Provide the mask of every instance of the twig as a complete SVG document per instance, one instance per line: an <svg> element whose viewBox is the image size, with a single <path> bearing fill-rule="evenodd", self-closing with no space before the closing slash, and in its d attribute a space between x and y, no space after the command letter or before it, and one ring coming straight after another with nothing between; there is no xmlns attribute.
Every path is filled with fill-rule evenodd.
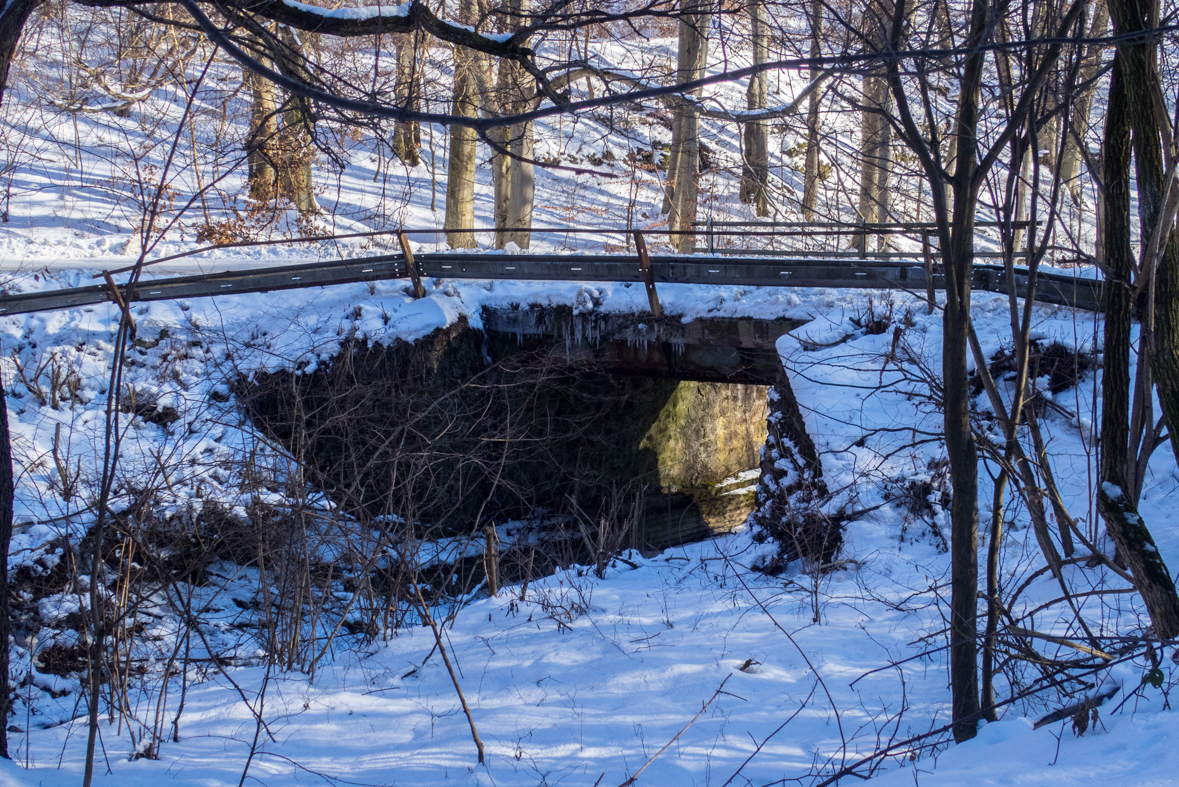
<svg viewBox="0 0 1179 787"><path fill-rule="evenodd" d="M793 637L774 617L765 605L749 587L739 572L735 572L735 576L757 605L769 619L773 625L781 631L789 640L802 657L822 688L828 699L835 717L842 744L841 753L841 764L845 761L848 744L846 736L843 730L841 716L833 697L821 675L802 648L798 644Z"/></svg>
<svg viewBox="0 0 1179 787"><path fill-rule="evenodd" d="M754 750L721 787L727 787L731 783L774 736L783 729L801 713L803 709L807 707L818 685L817 680L807 697L802 702L797 710L793 713L777 728L767 736L762 742L757 744Z"/></svg>
<svg viewBox="0 0 1179 787"><path fill-rule="evenodd" d="M472 737L478 751L478 763L481 765L485 764L484 755L484 747L459 682L446 651L442 643L441 634L437 625L430 614L418 584L414 582L414 589L420 612L425 621L432 629L437 647L442 657L470 726Z"/></svg>
<svg viewBox="0 0 1179 787"><path fill-rule="evenodd" d="M1102 651L1077 643L1066 638L1042 633L1017 626L1010 626L1008 630L1013 634L1018 636L1041 639L1068 647L1081 652L1101 658L1107 661L1113 661L1116 657Z"/></svg>
<svg viewBox="0 0 1179 787"><path fill-rule="evenodd" d="M723 689L728 680L732 677L732 672L723 681L711 697L702 706L695 716L670 740L658 751L648 759L646 763L633 775L618 787L629 787L635 783L643 771L649 766L685 732L690 728L716 699L723 693Z"/></svg>
<svg viewBox="0 0 1179 787"><path fill-rule="evenodd" d="M1083 712L1087 713L1102 704L1120 691L1121 686L1114 686L1107 690L1076 704L1051 712L1040 719L1033 725L1033 729L1038 729L1045 725L1071 717Z"/></svg>

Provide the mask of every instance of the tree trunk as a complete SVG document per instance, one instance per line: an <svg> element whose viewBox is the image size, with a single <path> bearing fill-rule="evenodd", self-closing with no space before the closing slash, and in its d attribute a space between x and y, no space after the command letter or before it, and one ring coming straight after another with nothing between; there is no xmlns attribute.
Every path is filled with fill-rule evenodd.
<svg viewBox="0 0 1179 787"><path fill-rule="evenodd" d="M1086 49L1078 75L1080 90L1075 100L1070 122L1070 132L1066 140L1059 168L1059 179L1069 190L1075 204L1080 204L1083 191L1082 184L1078 178L1082 159L1082 146L1087 144L1086 140L1090 127L1089 117L1097 86L1097 75L1102 63L1102 48L1096 44L1091 44ZM1093 20L1089 30L1089 38L1095 38L1105 35L1109 22L1108 8L1104 0L1097 0L1093 7Z"/></svg>
<svg viewBox="0 0 1179 787"><path fill-rule="evenodd" d="M291 200L301 217L308 217L319 213L320 209L315 198L312 171L314 156L314 147L311 143L311 127L313 116L306 100L295 96L289 96L282 112L282 128L280 136L279 174L282 194ZM280 26L278 35L283 46L277 51L275 59L281 72L307 82L302 67L290 53L303 53L303 45L294 30L286 26Z"/></svg>
<svg viewBox="0 0 1179 787"><path fill-rule="evenodd" d="M2 106L7 84L10 67L15 55L24 26L30 14L41 4L42 0L6 0L0 18L0 106Z"/></svg>
<svg viewBox="0 0 1179 787"><path fill-rule="evenodd" d="M820 115L820 92L816 90L811 93L808 102L806 155L804 169L804 188L802 205L804 220L814 221L817 202L819 177ZM811 58L816 59L821 57L823 0L813 0L811 14ZM810 78L812 82L820 76L818 66L812 66L810 70Z"/></svg>
<svg viewBox="0 0 1179 787"><path fill-rule="evenodd" d="M1060 68L1056 67L1044 83L1041 95L1043 106L1042 112L1049 116L1039 132L1040 149L1031 152L1053 173L1058 173L1058 162L1057 157L1060 150L1061 133L1061 112L1057 111L1060 107L1062 99L1068 104L1068 99L1062 96ZM1057 28L1061 17L1063 3L1057 0L1032 4L1032 32L1037 37L1050 37ZM1070 108L1066 106L1063 110L1067 113Z"/></svg>
<svg viewBox="0 0 1179 787"><path fill-rule="evenodd" d="M1148 41L1125 44L1116 51L1103 159L1106 200L1104 220L1106 262L1112 273L1107 310L1107 357L1104 374L1102 482L1097 500L1109 532L1131 572L1151 618L1157 636L1164 639L1179 636L1179 594L1144 522L1139 518L1129 484L1130 436L1125 420L1129 402L1129 320L1134 306L1133 261L1130 250L1129 165L1132 146L1136 175L1141 239L1150 239L1164 216L1164 168L1159 121L1153 106L1159 88L1155 45ZM1150 370L1159 387L1159 399L1168 425L1179 424L1179 349L1173 345L1179 338L1179 252L1173 228L1165 227L1166 238L1154 287L1154 303L1148 303L1143 332L1153 340L1140 342L1139 352L1149 352ZM1143 31L1150 23L1151 9L1131 0L1110 0L1109 8L1118 35ZM1149 277L1154 260L1140 260L1139 277ZM1179 436L1170 428L1173 449L1179 458ZM1146 330L1153 316L1154 329Z"/></svg>
<svg viewBox="0 0 1179 787"><path fill-rule="evenodd" d="M420 99L420 89L417 71L417 57L416 34L411 33L398 37L397 44L396 69L394 92L396 105L401 108L413 110L418 108ZM416 167L420 162L420 124L416 122L395 121L393 132L392 151L407 167ZM456 91L458 84L458 76L456 67Z"/></svg>
<svg viewBox="0 0 1179 787"><path fill-rule="evenodd" d="M477 155L477 135L472 128L451 127L450 132L444 228L448 230L448 241L451 248L477 248L475 235L470 232L454 232L453 230L474 228L474 196ZM476 117L478 113L478 92L476 71L479 67L478 54L464 47L456 46L454 51L455 65L452 112L463 117ZM478 20L478 0L461 0L458 22L473 27Z"/></svg>
<svg viewBox="0 0 1179 787"><path fill-rule="evenodd" d="M507 228L508 205L511 187L512 170L510 156L498 151L493 154L491 161L493 188L493 216L495 227L500 230ZM506 150L510 147L508 127L502 127L490 130L488 137L501 149ZM507 232L496 232L496 248L503 248L507 240ZM500 64L501 74L505 64Z"/></svg>
<svg viewBox="0 0 1179 787"><path fill-rule="evenodd" d="M9 660L9 643L12 630L10 613L7 562L12 533L14 493L14 479L11 452L11 438L9 430L5 391L0 384L0 549L4 558L0 563L0 757L10 758L7 737L7 730L10 711Z"/></svg>
<svg viewBox="0 0 1179 787"><path fill-rule="evenodd" d="M511 241L521 248L528 248L534 203L534 167L530 160L533 156L533 129L531 123L514 125L492 133L491 138L501 147L511 152L514 156L498 153L492 159L493 180L495 195L494 215L497 228L508 231L497 233L497 247L501 248ZM515 62L500 60L497 89L501 114L518 114L531 108L534 91L523 68ZM501 22L501 30L508 33L519 24L520 16L528 11L528 0L510 0L505 7L505 13ZM523 161L513 156L529 160Z"/></svg>
<svg viewBox="0 0 1179 787"><path fill-rule="evenodd" d="M1016 213L1015 220L1017 225L1028 220L1028 192L1029 178L1033 162L1032 158L1034 151L1028 149L1022 157L1020 172L1016 186ZM1013 231L1012 247L1014 252L1018 253L1025 246L1025 230L1018 227Z"/></svg>
<svg viewBox="0 0 1179 787"><path fill-rule="evenodd" d="M868 74L863 77L863 107L861 113L861 173L858 206L859 220L867 225L887 220L887 205L888 183L891 166L891 127L885 117L889 102L888 83L881 75ZM873 0L865 11L865 25L871 44L878 49L883 49L885 32L892 9L888 0ZM868 251L868 235L862 234L855 237L855 249Z"/></svg>
<svg viewBox="0 0 1179 787"><path fill-rule="evenodd" d="M510 151L517 157L511 160L511 174L506 221L506 226L511 232L507 233L505 242L513 242L522 249L529 248L535 193L535 178L532 160L534 156L534 136L532 123L511 126L512 136L510 144Z"/></svg>
<svg viewBox="0 0 1179 787"><path fill-rule="evenodd" d="M744 156L740 194L741 201L755 206L756 215L762 217L769 216L768 195L769 165L768 134L768 123L764 120L751 120L745 123ZM749 0L748 9L750 18L754 65L762 65L769 60L769 36L764 0ZM747 93L747 107L749 111L765 110L768 98L768 73L762 72L750 77Z"/></svg>
<svg viewBox="0 0 1179 787"><path fill-rule="evenodd" d="M673 110L671 140L669 150L667 173L664 183L664 197L661 209L661 213L669 216L669 226L674 203L676 177L679 167L679 160L681 148L682 132L682 112L677 104Z"/></svg>
<svg viewBox="0 0 1179 787"><path fill-rule="evenodd" d="M695 249L694 226L697 214L699 167L699 115L690 101L676 101L677 124L673 126L673 168L669 167L668 187L670 191L669 229L686 233L671 236L672 245L681 253L690 254ZM703 76L707 61L708 36L711 19L705 0L682 0L679 30L676 82L681 83L697 80ZM688 96L699 96L700 90L690 92Z"/></svg>
<svg viewBox="0 0 1179 787"><path fill-rule="evenodd" d="M673 245L680 254L694 254L695 246L694 226L697 219L699 175L699 115L689 107L681 120L682 135L674 195L672 215L669 222L673 228L684 233L672 236Z"/></svg>
<svg viewBox="0 0 1179 787"><path fill-rule="evenodd" d="M977 191L976 137L979 113L978 106L985 54L977 50L966 58L960 83L959 103L955 119L956 137L955 166L952 182L952 210L949 241L942 254L946 285L946 303L943 319L944 430L953 494L951 505L951 561L950 645L953 733L957 742L976 736L979 711L977 648L978 542L978 456L971 431L968 356L974 228ZM974 0L970 25L970 43L979 42L985 38L990 12L988 0Z"/></svg>
<svg viewBox="0 0 1179 787"><path fill-rule="evenodd" d="M1165 117L1160 119L1155 107L1163 101L1158 71L1156 45L1148 41L1121 46L1118 51L1127 97L1127 111L1130 117L1138 197L1140 232L1144 247L1164 217L1165 166L1160 136L1165 129L1159 123L1170 123ZM1152 374L1158 387L1159 400L1168 426L1179 426L1179 243L1173 227L1162 227L1164 233L1154 286L1152 339L1144 350L1149 353ZM1110 0L1109 7L1118 35L1145 31L1150 21L1137 14L1151 14L1150 9L1132 0ZM1179 429L1169 428L1173 453L1179 461ZM1143 259L1138 268L1147 274L1156 261Z"/></svg>
<svg viewBox="0 0 1179 787"><path fill-rule="evenodd" d="M248 159L248 186L250 199L262 201L273 199L277 185L277 174L275 168L278 138L278 106L273 83L247 69L243 69L243 81L249 86L251 98L251 119L246 144ZM273 65L264 60L265 65Z"/></svg>

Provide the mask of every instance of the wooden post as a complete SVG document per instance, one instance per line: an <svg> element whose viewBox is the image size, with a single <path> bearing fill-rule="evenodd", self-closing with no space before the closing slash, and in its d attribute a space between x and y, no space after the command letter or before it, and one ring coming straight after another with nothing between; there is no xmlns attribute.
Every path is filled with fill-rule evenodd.
<svg viewBox="0 0 1179 787"><path fill-rule="evenodd" d="M488 585L489 594L494 597L498 595L499 584L498 579L498 564L497 535L494 526L488 525L483 528L485 538L484 557L484 567Z"/></svg>
<svg viewBox="0 0 1179 787"><path fill-rule="evenodd" d="M923 256L927 279L926 286L927 292L928 314L932 314L935 308L936 300L934 284L934 265L929 243L928 230L921 230Z"/></svg>
<svg viewBox="0 0 1179 787"><path fill-rule="evenodd" d="M662 316L663 312L657 293L647 249L641 232L636 230L634 236L636 248L639 258L641 270L652 314L657 317Z"/></svg>
<svg viewBox="0 0 1179 787"><path fill-rule="evenodd" d="M399 231L398 236L399 242L406 262L407 270L413 286L414 298L423 298L426 294L425 289L421 282L420 274L414 260L407 236L404 232Z"/></svg>
<svg viewBox="0 0 1179 787"><path fill-rule="evenodd" d="M130 310L128 302L125 301L119 288L113 279L109 271L103 269L102 274L110 291L112 300L125 315L127 319L131 337L134 341L137 333L137 327Z"/></svg>

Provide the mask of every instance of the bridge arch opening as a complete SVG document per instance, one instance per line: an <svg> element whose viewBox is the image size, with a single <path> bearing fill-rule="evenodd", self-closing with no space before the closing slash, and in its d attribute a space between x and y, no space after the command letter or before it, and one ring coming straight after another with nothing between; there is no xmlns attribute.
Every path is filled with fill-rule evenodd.
<svg viewBox="0 0 1179 787"><path fill-rule="evenodd" d="M720 320L710 323L656 322L633 314L582 318L570 309L484 311L479 329L462 320L412 344L398 341L386 346L351 340L310 374L288 370L257 375L237 391L250 416L308 466L312 484L326 489L338 504L369 520L411 523L418 535L455 537L512 519L567 527L572 541L591 542L610 526L621 547L656 550L738 527L751 512L766 427L767 392L777 370L776 337L798 322Z"/></svg>

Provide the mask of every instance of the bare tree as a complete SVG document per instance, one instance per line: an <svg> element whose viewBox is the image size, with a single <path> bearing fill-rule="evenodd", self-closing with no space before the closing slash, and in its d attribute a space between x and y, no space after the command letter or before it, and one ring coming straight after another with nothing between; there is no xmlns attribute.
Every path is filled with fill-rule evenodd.
<svg viewBox="0 0 1179 787"><path fill-rule="evenodd" d="M700 93L695 89L675 101L670 158L663 209L668 216L669 228L682 234L672 235L672 245L681 253L692 253L695 245L695 237L692 233L697 215L698 185L700 161L699 134L700 114L692 98ZM711 22L710 4L705 0L682 0L678 26L679 36L675 82L680 84L701 79L706 68L708 53L708 39Z"/></svg>
<svg viewBox="0 0 1179 787"><path fill-rule="evenodd" d="M451 127L450 133L444 227L448 230L448 243L453 248L476 248L474 233L454 231L472 228L475 222L474 199L477 152L477 136L473 129L462 127ZM475 118L479 111L479 94L477 72L484 68L483 56L457 44L454 48L454 74L452 111L454 115ZM458 22L473 27L478 20L478 0L461 0L458 13Z"/></svg>
<svg viewBox="0 0 1179 787"><path fill-rule="evenodd" d="M818 196L818 188L820 177L820 119L821 97L819 91L814 90L808 99L806 148L804 170L804 189L802 203L803 218L809 222L814 219ZM822 54L823 16L824 0L812 0L810 11L810 55L813 61L818 61ZM819 76L818 65L812 65L809 78L814 82Z"/></svg>
<svg viewBox="0 0 1179 787"><path fill-rule="evenodd" d="M397 40L395 95L395 104L410 111L419 109L421 88L418 59L418 35L416 32L399 36ZM414 121L395 121L394 126L392 149L395 155L409 167L416 166L420 161L419 149L421 142L420 124Z"/></svg>
<svg viewBox="0 0 1179 787"><path fill-rule="evenodd" d="M1101 487L1098 492L1099 510L1146 604L1158 638L1179 636L1179 598L1169 571L1136 507L1146 461L1160 440L1165 423L1179 424L1179 350L1170 345L1179 337L1179 241L1173 228L1179 193L1176 189L1170 125L1163 110L1160 117L1162 94L1158 79L1156 44L1148 40L1119 46L1114 59L1103 147L1103 255L1110 283L1107 289L1102 417ZM1110 0L1109 7L1117 33L1148 31L1158 5ZM1144 242L1137 262L1131 247L1131 154L1136 168L1139 218ZM1143 317L1135 391L1130 390L1131 320L1139 308ZM1152 425L1151 388L1157 383L1164 417ZM1173 427L1168 431L1175 454L1179 457L1179 436Z"/></svg>
<svg viewBox="0 0 1179 787"><path fill-rule="evenodd" d="M743 202L754 205L756 214L761 217L769 215L768 191L769 169L768 122L756 117L758 111L766 109L769 84L769 73L762 71L750 77L747 92L747 108L754 117L745 123L743 145L743 164L740 191L740 197ZM751 33L752 61L755 66L764 65L769 59L769 31L764 0L750 0L748 7Z"/></svg>
<svg viewBox="0 0 1179 787"><path fill-rule="evenodd" d="M887 81L877 69L872 69L863 75L860 138L860 160L859 197L857 211L860 221L868 225L888 221L889 181L891 170L891 147L892 129L887 117L891 98ZM891 3L886 0L873 0L864 7L862 28L870 46L877 50L882 49L892 15ZM868 234L856 235L856 247L862 251L868 251Z"/></svg>
<svg viewBox="0 0 1179 787"><path fill-rule="evenodd" d="M961 741L975 736L980 713L977 655L978 533L978 452L971 429L971 398L968 380L971 288L975 219L982 184L1031 114L1038 94L1061 53L1064 41L1087 5L1085 0L1078 0L1068 9L1049 44L1027 52L1028 66L1018 97L995 131L987 135L981 125L980 99L989 45L996 33L995 16L1009 7L986 0L972 0L965 53L955 65L958 99L953 114L953 170L946 169L936 122L919 123L917 118L932 119L940 114L928 90L931 62L919 56L904 65L895 55L886 60L887 80L896 108L892 123L900 139L912 151L928 184L946 284L946 300L943 316L943 344L944 430L952 481L951 532L952 584L950 618L951 687L955 738ZM915 8L903 0L893 6L883 50L893 55L907 48L908 18Z"/></svg>

